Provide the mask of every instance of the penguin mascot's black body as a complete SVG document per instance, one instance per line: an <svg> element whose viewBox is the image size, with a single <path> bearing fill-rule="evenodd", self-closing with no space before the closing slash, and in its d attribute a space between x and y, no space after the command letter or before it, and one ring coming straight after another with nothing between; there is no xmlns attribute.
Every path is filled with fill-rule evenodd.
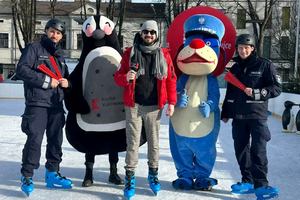
<svg viewBox="0 0 300 200"><path fill-rule="evenodd" d="M126 151L125 112L122 97L122 89L115 84L113 77L114 72L116 71L121 59L122 52L118 41L116 32L114 29L114 23L106 17L97 15L89 17L83 24L82 31L83 47L79 62L72 73L70 74L69 79L71 86L65 93L65 104L68 111L66 123L66 137L70 144L77 150L85 154L86 173L82 185L86 187L93 185L93 168L95 155L109 154L110 170L109 182L116 184L123 184L122 178L121 180L117 173L118 152ZM145 138L141 143L145 143Z"/></svg>

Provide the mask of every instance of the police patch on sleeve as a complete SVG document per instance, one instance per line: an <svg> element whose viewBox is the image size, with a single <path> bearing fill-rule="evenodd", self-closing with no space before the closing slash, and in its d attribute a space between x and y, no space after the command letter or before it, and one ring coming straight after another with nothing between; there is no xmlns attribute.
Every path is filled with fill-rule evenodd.
<svg viewBox="0 0 300 200"><path fill-rule="evenodd" d="M281 77L278 75L276 75L276 81L281 84L282 82Z"/></svg>
<svg viewBox="0 0 300 200"><path fill-rule="evenodd" d="M261 91L261 95L264 97L266 97L268 93L266 89L262 89Z"/></svg>

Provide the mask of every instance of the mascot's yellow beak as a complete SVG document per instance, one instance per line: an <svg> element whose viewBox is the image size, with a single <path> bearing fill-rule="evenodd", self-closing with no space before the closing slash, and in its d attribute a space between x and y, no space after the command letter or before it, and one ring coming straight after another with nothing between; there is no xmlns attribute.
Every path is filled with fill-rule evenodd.
<svg viewBox="0 0 300 200"><path fill-rule="evenodd" d="M179 53L176 61L178 66L181 71L187 74L192 75L205 75L211 73L216 68L218 60L218 56L212 48L205 44L203 40L197 38L193 40L190 44L182 49Z"/></svg>

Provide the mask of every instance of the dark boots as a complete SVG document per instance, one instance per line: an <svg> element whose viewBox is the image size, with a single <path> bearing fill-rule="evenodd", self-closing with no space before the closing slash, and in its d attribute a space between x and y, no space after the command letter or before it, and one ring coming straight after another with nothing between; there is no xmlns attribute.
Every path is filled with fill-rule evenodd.
<svg viewBox="0 0 300 200"><path fill-rule="evenodd" d="M119 185L124 184L123 180L121 179L117 173L117 164L115 163L111 163L110 165L110 169L109 182L114 184Z"/></svg>
<svg viewBox="0 0 300 200"><path fill-rule="evenodd" d="M82 186L85 187L89 187L93 185L93 167L94 163L90 162L87 162L85 163L86 167L86 171L84 179L82 183ZM117 164L115 163L111 163L110 168L109 182L114 184L119 185L124 184L123 180L121 179L117 173Z"/></svg>
<svg viewBox="0 0 300 200"><path fill-rule="evenodd" d="M85 163L86 167L86 171L84 179L82 183L82 187L89 187L93 185L93 167L94 163L91 162L87 162Z"/></svg>

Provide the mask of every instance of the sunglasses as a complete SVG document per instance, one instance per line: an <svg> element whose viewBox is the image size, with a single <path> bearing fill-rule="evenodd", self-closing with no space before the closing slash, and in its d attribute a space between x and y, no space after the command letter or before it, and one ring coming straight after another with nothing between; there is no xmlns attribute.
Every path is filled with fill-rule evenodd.
<svg viewBox="0 0 300 200"><path fill-rule="evenodd" d="M152 35L156 34L156 31L154 30L148 31L150 30L143 30L142 33L146 35L149 33Z"/></svg>

